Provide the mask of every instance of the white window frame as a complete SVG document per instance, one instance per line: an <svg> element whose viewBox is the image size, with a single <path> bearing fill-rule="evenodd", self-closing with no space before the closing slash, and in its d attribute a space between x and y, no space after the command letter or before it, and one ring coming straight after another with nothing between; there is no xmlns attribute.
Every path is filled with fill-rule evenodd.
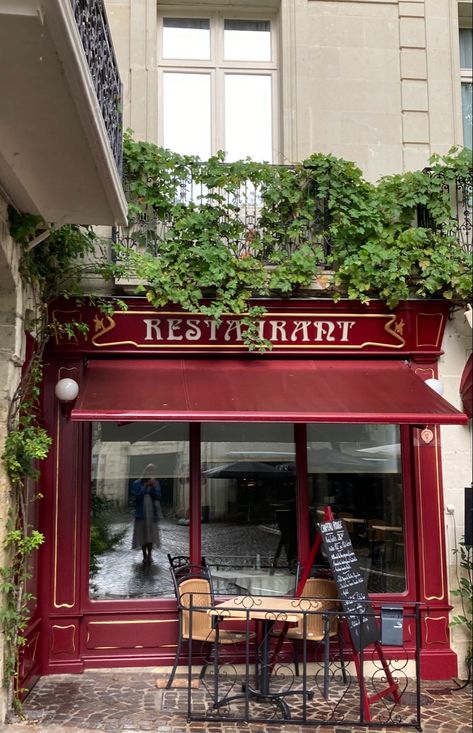
<svg viewBox="0 0 473 733"><path fill-rule="evenodd" d="M473 60L472 65L468 67L460 67L460 85L467 84L473 84ZM463 96L461 91L461 105L462 127L462 139L465 143L464 133L463 118L463 106L462 102ZM459 24L459 30L463 29L467 29L471 30L471 24L468 24L464 21Z"/></svg>
<svg viewBox="0 0 473 733"><path fill-rule="evenodd" d="M271 79L272 121L272 162L279 162L279 121L278 66L278 37L277 16L274 11L266 8L259 10L244 8L238 9L231 7L227 13L224 8L217 10L205 7L185 9L180 6L159 6L158 16L158 144L163 145L163 129L164 125L163 112L163 76L164 72L209 73L211 80L211 151L213 155L219 150L225 150L224 131L224 96L225 76L229 74L268 75ZM211 56L210 60L168 59L162 57L162 30L164 17L210 19L210 52ZM224 20L268 20L271 25L271 59L267 61L224 61Z"/></svg>

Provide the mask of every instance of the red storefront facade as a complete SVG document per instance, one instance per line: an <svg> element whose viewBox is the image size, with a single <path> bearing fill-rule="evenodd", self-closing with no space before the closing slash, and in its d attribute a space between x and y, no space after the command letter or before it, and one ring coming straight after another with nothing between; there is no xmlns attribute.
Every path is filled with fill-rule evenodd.
<svg viewBox="0 0 473 733"><path fill-rule="evenodd" d="M100 555L93 582L90 567L91 504L100 485L116 500L118 484L128 485L149 457L150 432L172 435L157 459L163 473L172 451L185 442L185 457L174 480L162 480L166 517L163 550L173 548L175 528L194 562L212 552L209 532L231 527L228 518L238 511L240 531L247 524L274 534L275 528L261 506L277 495L276 514L289 495L297 533L293 560L305 561L312 541L311 513L316 514L321 502L334 502L340 513L348 507L354 532L361 514L370 521L370 503L386 508L382 522L392 533L385 550L392 558L382 566L379 560L381 543L376 541L377 561L360 533L360 551L366 559L374 602L425 603L422 619L421 673L425 679L455 675L458 663L449 643L449 611L444 530L439 424L465 423L467 419L422 382L435 377L449 305L441 301L407 301L392 310L377 301L367 306L345 301L336 304L323 300L262 301L267 310L259 324L260 334L273 348L249 354L238 317L228 316L218 326L207 317L170 308L157 312L141 299L129 299L128 310L105 316L92 307L59 303L53 313L58 320L88 323L88 334L73 341L61 340L51 346L45 360L44 419L54 443L42 473L40 523L47 540L38 559L38 606L30 625L21 676L29 683L39 674L80 672L91 667L171 665L178 634L176 603L171 593L159 590L166 581L167 567L155 567L151 589L139 596L125 589L115 592L122 580L118 576L105 591L96 586L108 558ZM291 481L250 476L231 483L228 463L263 455L262 440L275 433L266 454L265 468L290 472ZM68 415L54 396L55 383L66 376L79 383L79 396ZM233 499L254 495L255 486L265 498L235 508ZM413 630L404 625L405 654L413 655ZM215 445L224 433L227 453L205 452L205 446ZM122 473L124 444L131 457L125 482ZM226 488L211 492L212 481L225 475ZM376 469L376 462L392 465L394 449L397 468ZM110 566L121 561L127 548L111 557ZM340 467L319 468L322 463L336 460ZM377 448L386 435L393 442ZM122 429L127 440L115 439ZM225 510L219 508L225 491Z"/></svg>

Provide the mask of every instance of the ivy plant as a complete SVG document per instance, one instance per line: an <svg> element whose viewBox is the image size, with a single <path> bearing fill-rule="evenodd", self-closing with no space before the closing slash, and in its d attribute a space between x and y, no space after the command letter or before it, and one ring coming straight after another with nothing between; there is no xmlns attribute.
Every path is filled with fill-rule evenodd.
<svg viewBox="0 0 473 733"><path fill-rule="evenodd" d="M9 209L10 232L22 248L21 271L23 282L36 295L36 317L28 324L36 345L10 407L3 460L12 486L12 508L5 544L10 562L1 572L0 582L5 601L0 614L7 640L6 679L11 704L19 704L19 692L15 687L15 675L30 599L25 589L28 573L28 559L44 538L27 522L25 483L36 479L38 462L47 456L50 439L39 422L39 406L43 350L53 332L70 336L85 328L78 321L60 325L50 320L48 305L56 297L78 298L84 277L91 274L117 280L130 275L139 279L137 288L155 308L172 303L190 311L201 312L218 321L226 312L241 315L248 349L270 348L258 335L257 321L264 312L264 305L251 305L253 297L288 297L303 294L317 284L321 295L337 300L343 297L365 302L378 297L393 307L405 297L447 298L455 305L471 301L471 250L460 246L452 226L450 188L460 183L466 192L465 207L471 209L472 166L469 151L452 150L447 156L433 156L429 169L385 177L375 185L365 180L356 165L330 155L315 154L293 166L276 166L247 160L228 163L221 152L204 162L193 156L184 156L133 138L129 131L124 138L125 177L129 202L129 225L115 245L115 259L110 261L108 243L100 240L91 228L66 225L54 231L39 217ZM126 305L119 299L88 298L105 312ZM425 220L415 221L419 206L424 208Z"/></svg>
<svg viewBox="0 0 473 733"><path fill-rule="evenodd" d="M33 297L34 315L25 326L31 334L33 347L28 361L24 366L22 378L10 402L7 420L7 433L1 458L10 482L10 507L6 534L3 541L6 559L4 567L0 569L0 589L2 593L0 616L5 641L4 658L4 684L7 689L7 707L20 711L22 693L18 679L19 654L26 642L25 632L32 608L33 596L28 590L28 581L31 576L31 557L44 541L43 535L29 523L29 503L41 497L31 491L39 477L39 462L46 458L52 440L41 424L40 405L44 348L52 334L71 336L85 330L85 325L74 321L62 324L50 319L48 306L53 299L59 296L77 298L81 290L80 281L91 272L101 272L102 263L108 262L108 253L100 247L101 243L90 228L67 225L50 232L40 217L20 213L10 207L9 212L10 234L15 238L21 249L20 271L23 283ZM97 306L109 309L117 306L96 299Z"/></svg>
<svg viewBox="0 0 473 733"><path fill-rule="evenodd" d="M147 142L137 141L127 132L124 147L130 221L125 240L116 246L116 261L112 269L114 277L136 276L140 284L137 288L156 308L171 303L220 319L225 312L245 315L249 349L261 347L250 322L259 315L250 305L252 297L288 297L304 292L318 282L323 295L337 300L343 297L368 303L373 298L385 300L391 308L408 297L446 298L459 305L471 300L471 251L461 247L451 230L452 222L449 186L459 182L471 189L472 173L471 158L466 151L452 150L448 156L433 156L430 169L385 177L375 185L365 180L356 165L329 155L315 154L294 166L275 166L248 160L227 163L222 152L204 162L193 156L182 156ZM428 223L415 221L419 206L424 208ZM251 203L254 209L249 220L243 216Z"/></svg>
<svg viewBox="0 0 473 733"><path fill-rule="evenodd" d="M458 546L453 551L456 562L456 572L457 588L451 591L451 594L459 599L460 605L460 610L454 615L450 625L454 627L459 626L463 628L466 633L468 644L465 661L467 666L468 674L468 681L471 681L471 677L473 669L473 547L465 543L463 537Z"/></svg>
<svg viewBox="0 0 473 733"><path fill-rule="evenodd" d="M472 252L459 244L457 224L452 217L451 186L457 184L463 188L463 209L470 210L465 222L465 228L471 239L471 203L473 178L471 152L467 150L452 150L448 156L432 156L430 169L385 177L373 189L373 231L366 230L362 237L343 241L334 250L335 282L346 290L347 297L367 302L373 297L379 297L393 307L401 300L411 297L424 298L446 298L454 304L462 304L472 301L471 280ZM420 206L424 207L427 221L415 223L416 215Z"/></svg>

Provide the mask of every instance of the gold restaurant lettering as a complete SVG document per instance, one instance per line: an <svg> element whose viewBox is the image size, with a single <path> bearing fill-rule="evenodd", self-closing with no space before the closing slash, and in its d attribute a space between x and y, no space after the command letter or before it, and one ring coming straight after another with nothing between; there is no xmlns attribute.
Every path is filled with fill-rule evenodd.
<svg viewBox="0 0 473 733"><path fill-rule="evenodd" d="M145 329L144 342L210 342L239 343L243 341L244 326L239 319L225 319L219 325L213 319L178 318L143 318ZM271 319L261 319L258 323L259 334L262 339L266 339L273 343L348 343L351 329L355 324L355 320L333 320L311 319L297 320Z"/></svg>

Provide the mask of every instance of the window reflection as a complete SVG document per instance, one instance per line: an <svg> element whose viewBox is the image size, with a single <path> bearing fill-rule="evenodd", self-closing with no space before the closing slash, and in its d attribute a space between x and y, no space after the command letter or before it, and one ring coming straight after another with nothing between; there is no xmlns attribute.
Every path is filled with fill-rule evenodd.
<svg viewBox="0 0 473 733"><path fill-rule="evenodd" d="M95 422L92 427L92 462L89 581L89 591L91 599L141 598L174 595L168 568L167 554L189 554L188 521L189 491L188 426L184 424L160 423L121 423Z"/></svg>
<svg viewBox="0 0 473 733"><path fill-rule="evenodd" d="M342 424L338 425L308 425L308 457L311 512L314 526L322 518L324 506L329 505L336 516L344 519L368 586L368 590L373 593L400 592L406 590L403 516L403 499L399 427L392 425L371 425Z"/></svg>
<svg viewBox="0 0 473 733"><path fill-rule="evenodd" d="M464 145L466 148L473 149L473 135L472 131L473 121L473 84L470 82L465 82L461 84L462 103L463 123Z"/></svg>
<svg viewBox="0 0 473 733"><path fill-rule="evenodd" d="M224 57L226 60L271 61L271 32L270 21L241 20L233 19L225 19L224 24Z"/></svg>
<svg viewBox="0 0 473 733"><path fill-rule="evenodd" d="M272 161L272 79L270 75L225 74L225 150L230 161L242 159L248 156L256 160ZM252 109L252 114L248 115L248 108Z"/></svg>
<svg viewBox="0 0 473 733"><path fill-rule="evenodd" d="M210 24L209 19L185 18L175 18L165 17L163 20L163 29L162 50L163 58L172 59L197 59L204 60L210 58Z"/></svg>
<svg viewBox="0 0 473 733"><path fill-rule="evenodd" d="M188 73L164 72L163 77L163 126L164 146L178 153L196 155L205 160L211 155L211 78L209 73ZM188 123L192 118L192 126Z"/></svg>
<svg viewBox="0 0 473 733"><path fill-rule="evenodd" d="M255 594L282 594L292 591L294 586L294 573L297 561L297 537L295 503L295 453L292 425L264 424L210 424L202 426L201 458L202 462L202 552L213 571L218 592L249 592Z"/></svg>
<svg viewBox="0 0 473 733"><path fill-rule="evenodd" d="M89 592L93 600L174 596L166 555L189 555L189 458L188 425L179 423L138 422L128 423L94 422L92 428ZM292 424L260 423L209 423L201 426L201 485L202 553L213 570L217 593L285 594L294 591L297 564L296 479L295 449ZM307 426L310 543L315 537L317 523L322 519L324 506L330 505L336 517L343 517L371 593L402 592L406 588L402 477L399 427L390 425L314 424ZM320 552L316 562L326 574L327 562ZM145 535L143 524L147 515L152 535ZM144 498L147 480L157 487Z"/></svg>

